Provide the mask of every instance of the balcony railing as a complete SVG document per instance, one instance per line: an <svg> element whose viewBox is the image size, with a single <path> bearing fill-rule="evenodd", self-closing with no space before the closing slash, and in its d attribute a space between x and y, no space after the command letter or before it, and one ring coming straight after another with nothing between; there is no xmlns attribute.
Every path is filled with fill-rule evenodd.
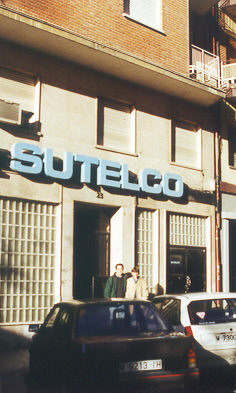
<svg viewBox="0 0 236 393"><path fill-rule="evenodd" d="M228 12L229 10L229 8L225 8L219 9L219 24L221 27L225 32L226 33L235 37L236 33L236 24L235 20L236 16L236 5L231 7L231 13Z"/></svg>
<svg viewBox="0 0 236 393"><path fill-rule="evenodd" d="M230 64L222 65L222 80L224 83L224 87L226 88L226 92L228 97L235 98L236 92L236 63L234 63Z"/></svg>
<svg viewBox="0 0 236 393"><path fill-rule="evenodd" d="M219 57L192 44L192 61L190 67L190 77L195 79L205 84L208 84L212 86L217 88L221 88L222 86L220 74L220 62Z"/></svg>

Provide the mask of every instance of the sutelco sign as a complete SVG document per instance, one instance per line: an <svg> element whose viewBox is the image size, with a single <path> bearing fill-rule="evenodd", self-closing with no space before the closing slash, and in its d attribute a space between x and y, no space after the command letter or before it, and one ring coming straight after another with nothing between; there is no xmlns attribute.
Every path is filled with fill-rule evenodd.
<svg viewBox="0 0 236 393"><path fill-rule="evenodd" d="M65 152L63 159L63 170L56 170L53 166L53 150L46 147L42 153L39 146L22 142L14 144L11 150L11 159L10 168L15 171L32 175L37 175L43 172L47 176L55 179L66 180L70 179L74 173L75 168L74 163L78 161L81 165L80 173L77 174L80 176L79 182L89 184L92 180L92 167L96 167L96 182L98 186L110 187L130 191L142 192L156 195L163 194L169 197L179 198L182 197L184 188L182 177L178 174L168 173L162 175L158 170L146 168L139 172L137 184L129 181L129 169L127 164L100 159L93 157Z"/></svg>

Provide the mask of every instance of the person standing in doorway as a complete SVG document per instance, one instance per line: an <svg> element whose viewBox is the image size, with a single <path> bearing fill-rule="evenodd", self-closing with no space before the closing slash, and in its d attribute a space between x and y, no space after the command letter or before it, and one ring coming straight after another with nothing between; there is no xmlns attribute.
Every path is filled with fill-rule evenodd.
<svg viewBox="0 0 236 393"><path fill-rule="evenodd" d="M105 286L104 293L104 297L107 298L123 298L125 297L126 287L126 276L124 273L124 265L121 263L117 263L115 267L116 270L114 274L110 277L108 279Z"/></svg>
<svg viewBox="0 0 236 393"><path fill-rule="evenodd" d="M147 286L145 280L140 277L139 274L139 270L137 267L133 267L131 271L132 277L130 277L127 281L126 292L125 297L127 298L147 300L148 298L148 291Z"/></svg>

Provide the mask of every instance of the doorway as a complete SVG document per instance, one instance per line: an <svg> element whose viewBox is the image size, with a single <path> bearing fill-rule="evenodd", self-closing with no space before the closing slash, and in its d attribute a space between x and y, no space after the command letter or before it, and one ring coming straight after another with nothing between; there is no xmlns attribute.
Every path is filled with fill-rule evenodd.
<svg viewBox="0 0 236 393"><path fill-rule="evenodd" d="M103 297L104 288L106 281L110 274L110 220L117 209L112 208L100 207L87 205L83 204L75 203L74 214L74 260L73 283L73 295L74 299L86 299Z"/></svg>
<svg viewBox="0 0 236 393"><path fill-rule="evenodd" d="M206 248L184 247L170 246L169 251L167 267L167 293L176 293L199 292L204 292L206 289Z"/></svg>
<svg viewBox="0 0 236 393"><path fill-rule="evenodd" d="M236 240L235 242L236 236L236 220L229 220L229 269L230 287L230 291L235 292L236 290Z"/></svg>

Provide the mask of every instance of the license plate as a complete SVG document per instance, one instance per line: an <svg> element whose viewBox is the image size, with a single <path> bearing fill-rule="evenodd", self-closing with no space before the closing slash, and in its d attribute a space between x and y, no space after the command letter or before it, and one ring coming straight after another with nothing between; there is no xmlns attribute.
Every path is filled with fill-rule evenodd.
<svg viewBox="0 0 236 393"><path fill-rule="evenodd" d="M123 372L136 372L154 370L161 370L162 368L162 360L160 359L155 359L153 360L145 360L139 361L125 362L120 364L120 371Z"/></svg>
<svg viewBox="0 0 236 393"><path fill-rule="evenodd" d="M223 333L219 334L215 334L216 340L218 342L232 342L236 341L236 334L226 333Z"/></svg>

